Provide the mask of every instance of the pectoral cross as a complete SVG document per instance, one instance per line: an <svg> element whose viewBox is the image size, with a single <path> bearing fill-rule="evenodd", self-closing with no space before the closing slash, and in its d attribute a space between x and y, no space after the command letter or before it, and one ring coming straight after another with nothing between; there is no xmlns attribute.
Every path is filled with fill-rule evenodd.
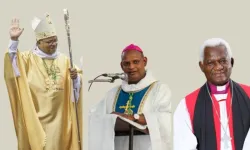
<svg viewBox="0 0 250 150"><path fill-rule="evenodd" d="M221 140L223 141L225 149L228 149L229 148L230 140L231 142L231 137L230 137L225 133L227 132L225 132Z"/></svg>
<svg viewBox="0 0 250 150"><path fill-rule="evenodd" d="M129 99L126 104L126 106L122 106L118 107L121 109L125 109L124 113L130 115L134 114L133 113L132 107L133 108L135 108L135 105L131 105L131 102L133 98L131 94L129 97Z"/></svg>

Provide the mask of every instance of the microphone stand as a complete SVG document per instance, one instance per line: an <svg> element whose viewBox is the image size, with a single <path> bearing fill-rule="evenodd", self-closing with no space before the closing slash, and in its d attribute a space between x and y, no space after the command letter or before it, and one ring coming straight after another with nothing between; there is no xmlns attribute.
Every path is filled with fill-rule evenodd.
<svg viewBox="0 0 250 150"><path fill-rule="evenodd" d="M91 87L94 82L105 82L114 83L115 80L120 78L118 77L111 77L111 79L96 79L102 76L104 75L102 74L100 75L99 75L95 78L93 80L89 80L88 83L91 83L88 89L88 91L89 91Z"/></svg>
<svg viewBox="0 0 250 150"><path fill-rule="evenodd" d="M117 79L121 79L121 78L117 76L111 77L110 78L112 79L96 79L99 78L101 76L106 76L106 74L102 74L98 76L92 80L87 81L90 83L91 83L88 90L89 91L92 84L92 83L97 82L104 82L115 83L113 82ZM134 131L134 127L131 125L129 125L129 150L133 150L133 141Z"/></svg>
<svg viewBox="0 0 250 150"><path fill-rule="evenodd" d="M113 83L114 81L113 77L112 79L101 79L89 80L89 83L98 82L108 82Z"/></svg>

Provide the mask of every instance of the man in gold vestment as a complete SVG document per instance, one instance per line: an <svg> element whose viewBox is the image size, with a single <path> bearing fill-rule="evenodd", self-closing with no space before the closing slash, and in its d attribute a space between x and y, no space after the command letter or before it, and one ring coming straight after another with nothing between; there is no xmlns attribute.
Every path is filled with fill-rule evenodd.
<svg viewBox="0 0 250 150"><path fill-rule="evenodd" d="M57 48L57 35L52 21L49 15L47 13L42 19L36 18L32 21L32 25L37 41L36 46L32 50L21 52L18 48L19 36L23 33L23 29L19 27L19 19L13 19L11 23L10 34L10 43L4 59L4 75L11 105L13 118L18 144L18 150L79 150L77 119L74 102L76 101L78 110L78 114L80 139L82 139L82 71L75 66L74 69L70 69L70 59L65 55L59 52ZM75 100L74 97L74 92L75 90Z"/></svg>

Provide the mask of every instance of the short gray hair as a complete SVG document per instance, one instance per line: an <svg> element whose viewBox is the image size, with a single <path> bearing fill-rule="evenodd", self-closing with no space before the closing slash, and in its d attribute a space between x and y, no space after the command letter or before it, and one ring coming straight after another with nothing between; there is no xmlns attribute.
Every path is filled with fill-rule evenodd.
<svg viewBox="0 0 250 150"><path fill-rule="evenodd" d="M224 39L220 38L213 38L206 40L203 44L200 49L200 62L203 62L204 60L204 51L206 47L212 47L221 46L225 46L226 49L229 57L231 60L232 56L232 52L229 44Z"/></svg>

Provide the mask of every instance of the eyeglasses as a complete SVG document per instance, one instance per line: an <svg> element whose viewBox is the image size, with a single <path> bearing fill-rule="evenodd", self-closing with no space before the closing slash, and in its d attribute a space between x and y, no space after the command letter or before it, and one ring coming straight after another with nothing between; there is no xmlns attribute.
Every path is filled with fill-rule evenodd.
<svg viewBox="0 0 250 150"><path fill-rule="evenodd" d="M45 41L41 41L45 43L46 43L51 46L52 45L55 43L56 45L58 43L58 39L52 39L54 40Z"/></svg>

